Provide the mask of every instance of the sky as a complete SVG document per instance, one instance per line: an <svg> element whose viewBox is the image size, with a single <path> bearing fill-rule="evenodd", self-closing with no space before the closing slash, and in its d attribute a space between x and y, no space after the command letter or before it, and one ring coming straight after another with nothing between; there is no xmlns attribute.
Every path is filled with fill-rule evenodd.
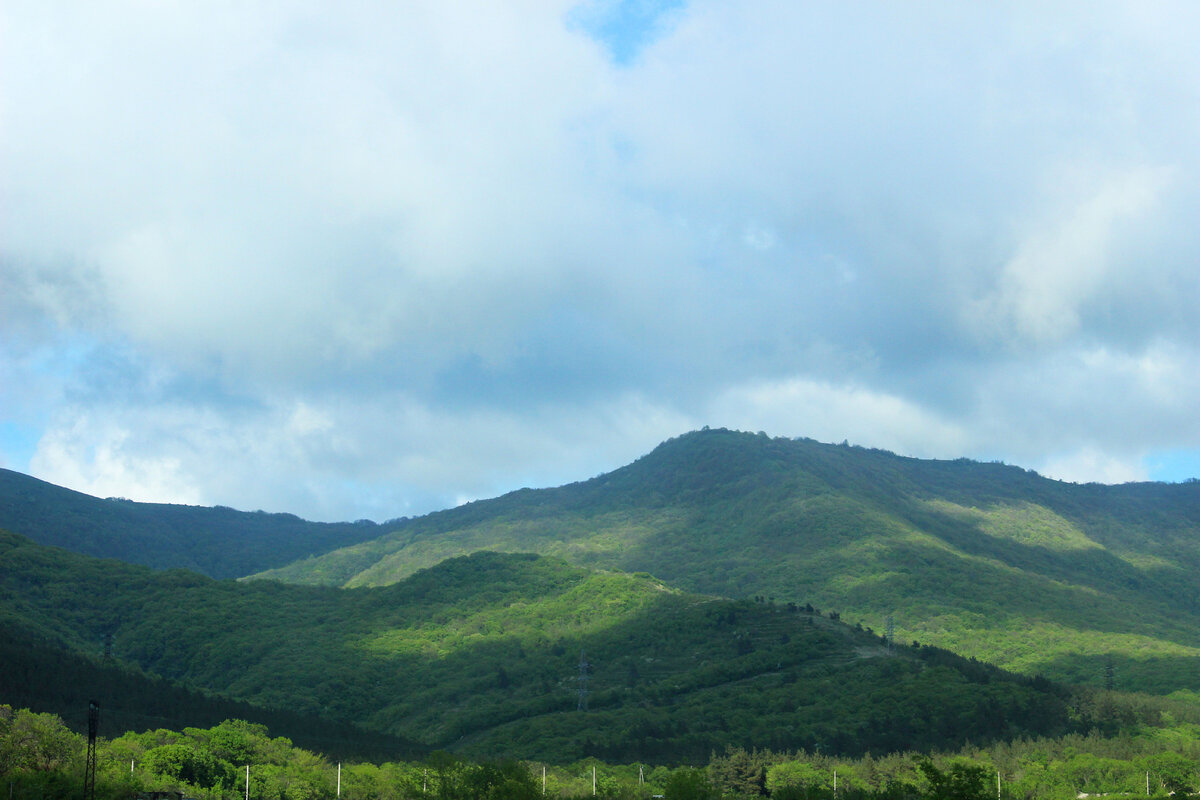
<svg viewBox="0 0 1200 800"><path fill-rule="evenodd" d="M580 481L630 462L666 439L706 425L882 448L913 457L997 459L1070 482L1180 481L1200 475L1200 4L1189 2L775 2L504 0L486 2L17 1L0 4L0 466L98 496L291 512L315 521L406 517L517 489Z"/></svg>

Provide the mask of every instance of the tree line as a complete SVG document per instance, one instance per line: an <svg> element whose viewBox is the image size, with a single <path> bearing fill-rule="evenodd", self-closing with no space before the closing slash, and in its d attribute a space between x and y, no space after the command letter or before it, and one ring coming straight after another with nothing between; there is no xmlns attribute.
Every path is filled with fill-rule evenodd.
<svg viewBox="0 0 1200 800"><path fill-rule="evenodd" d="M672 800L1055 800L1083 793L1162 797L1200 789L1200 724L1176 720L1167 712L1163 725L1113 736L1073 734L1055 739L1025 739L948 753L898 753L880 757L847 758L807 751L780 752L734 748L711 754L705 765L609 764L589 758L564 766L512 760L468 760L440 751L416 761L338 763L324 755L295 746L287 737L272 737L265 725L230 719L210 728L158 729L98 740L96 795L101 800L125 800L152 792L175 792L199 800L233 800L247 796L264 800L532 800L539 798L629 800L657 797ZM82 797L87 738L70 730L59 716L0 705L0 790L14 800Z"/></svg>

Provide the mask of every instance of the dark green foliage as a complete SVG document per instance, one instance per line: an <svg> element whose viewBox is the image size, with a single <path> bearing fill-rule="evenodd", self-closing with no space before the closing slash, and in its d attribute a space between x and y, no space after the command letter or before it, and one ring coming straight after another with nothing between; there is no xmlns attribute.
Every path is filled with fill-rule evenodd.
<svg viewBox="0 0 1200 800"><path fill-rule="evenodd" d="M720 796L717 791L712 785L705 770L700 768L681 767L670 774L663 787L666 800L714 800Z"/></svg>
<svg viewBox="0 0 1200 800"><path fill-rule="evenodd" d="M385 530L368 521L332 524L308 522L293 515L238 511L222 507L212 508L135 502L118 499L100 499L56 486L16 472L0 469L0 529L16 532L42 544L58 546L80 553L159 568L182 567L218 578L237 577L280 566L315 553L320 553L377 537Z"/></svg>
<svg viewBox="0 0 1200 800"><path fill-rule="evenodd" d="M98 631L112 631L116 660L168 679L265 706L356 722L376 730L476 755L568 759L588 757L703 762L712 751L745 744L776 749L819 748L826 752L887 752L913 746L952 747L960 742L1063 733L1086 725L1063 690L926 647L888 657L878 637L824 617L789 612L782 606L673 592L649 577L595 572L537 556L482 553L452 560L386 588L350 590L212 580L184 572L160 572L37 546L12 534L0 534L0 617L17 622L50 646L97 653ZM591 663L588 713L576 712L579 652Z"/></svg>
<svg viewBox="0 0 1200 800"><path fill-rule="evenodd" d="M711 758L708 767L709 781L720 795L749 796L762 795L766 793L766 778L769 759L766 753L749 752L744 749L730 747L723 756Z"/></svg>
<svg viewBox="0 0 1200 800"><path fill-rule="evenodd" d="M17 629L0 625L0 702L59 715L76 732L86 732L86 711L89 700L96 699L101 707L100 728L102 734L194 725L215 725L222 720L233 718L249 720L287 733L301 746L319 750L333 756L375 759L417 756L425 750L413 742L378 732L366 731L347 722L281 709L269 709L189 689L145 673L126 662L105 662L57 647ZM246 754L228 741L225 728L215 728L213 750L234 764L246 761Z"/></svg>
<svg viewBox="0 0 1200 800"><path fill-rule="evenodd" d="M967 763L954 763L944 770L940 769L927 757L918 760L918 768L926 783L924 795L929 800L986 800L991 795L986 784L988 777L987 769L979 765Z"/></svg>

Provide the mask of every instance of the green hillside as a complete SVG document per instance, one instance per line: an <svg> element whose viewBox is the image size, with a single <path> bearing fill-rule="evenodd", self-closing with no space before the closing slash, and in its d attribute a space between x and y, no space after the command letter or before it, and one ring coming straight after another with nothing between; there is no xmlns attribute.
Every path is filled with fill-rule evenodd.
<svg viewBox="0 0 1200 800"><path fill-rule="evenodd" d="M430 746L489 756L537 757L559 762L589 756L618 760L701 760L729 745L853 753L936 747L1119 725L1112 711L1039 679L1019 678L935 648L903 646L890 653L880 637L794 606L721 599L673 590L647 575L598 572L535 556L482 553L445 562L387 587L347 590L256 582L216 581L183 571L161 572L44 547L12 534L0 534L0 625L72 651L94 652L99 637L111 632L115 659L163 678L264 706L351 721ZM581 654L586 656L587 710L579 710Z"/></svg>
<svg viewBox="0 0 1200 800"><path fill-rule="evenodd" d="M116 498L101 499L53 485L14 471L0 469L0 529L14 531L42 544L58 546L102 558L114 558L158 568L185 568L217 578L239 577L290 562L306 556L374 538L387 529L368 521L332 524L307 522L293 515L235 511L230 508L141 503Z"/></svg>
<svg viewBox="0 0 1200 800"><path fill-rule="evenodd" d="M6 625L0 628L0 704L58 715L73 729L86 733L88 704L95 700L101 708L101 734L109 739L127 732L215 725L227 719L241 719L268 726L294 740L297 745L340 757L381 760L424 753L416 743L312 714L302 714L283 709L269 709L181 687L160 678L148 676L128 663L114 663L54 646L17 627Z"/></svg>
<svg viewBox="0 0 1200 800"><path fill-rule="evenodd" d="M1009 465L904 458L882 451L707 429L673 439L627 467L591 480L554 489L526 490L401 523L385 536L264 573L282 581L355 587L387 585L450 557L483 549L551 555L585 566L645 572L686 590L736 597L760 596L839 610L845 618L881 630L892 615L898 638L928 642L1026 673L1099 685L1111 663L1116 687L1163 693L1200 687L1200 484L1076 485L1053 481Z"/></svg>

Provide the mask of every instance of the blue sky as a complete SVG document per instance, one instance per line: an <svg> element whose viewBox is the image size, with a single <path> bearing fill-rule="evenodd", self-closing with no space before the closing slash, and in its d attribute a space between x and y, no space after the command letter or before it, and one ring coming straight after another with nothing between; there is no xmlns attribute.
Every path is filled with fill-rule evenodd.
<svg viewBox="0 0 1200 800"><path fill-rule="evenodd" d="M587 2L574 7L568 14L568 23L577 26L603 45L613 63L622 66L630 66L642 51L670 31L673 20L681 15L687 5L681 0L612 0L611 1Z"/></svg>
<svg viewBox="0 0 1200 800"><path fill-rule="evenodd" d="M670 436L708 425L880 447L919 457L999 459L1069 481L1183 480L1200 474L1200 149L1200 10L1189 2L1008 5L754 2L360 3L338 9L293 5L112 2L5 4L0 22L0 465L96 495L292 512L314 519L395 518L524 487L577 481L630 462Z"/></svg>

